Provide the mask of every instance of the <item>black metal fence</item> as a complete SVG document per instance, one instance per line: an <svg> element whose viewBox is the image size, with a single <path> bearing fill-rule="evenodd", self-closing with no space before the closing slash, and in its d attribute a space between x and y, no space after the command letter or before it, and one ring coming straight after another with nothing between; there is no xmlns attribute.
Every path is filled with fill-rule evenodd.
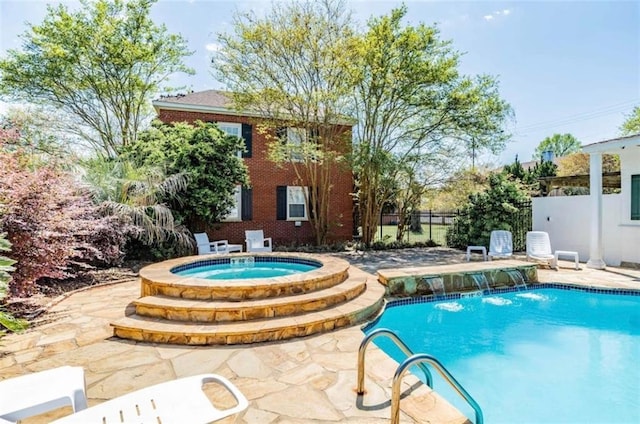
<svg viewBox="0 0 640 424"><path fill-rule="evenodd" d="M417 213L405 219L406 230L401 241L408 244L433 243L443 246L460 248L468 245L483 244L488 245L488 235L475 234L470 228L476 229L481 226L473 225L475 220L488 218L481 212L468 212L463 210L447 211L436 211L428 210ZM517 212L496 217L493 219L509 226L513 237L514 251L525 251L526 233L532 229L532 205L531 200L514 205ZM392 242L397 240L398 230L398 225L400 218L398 214L390 213L381 215L381 224L376 239L385 242Z"/></svg>

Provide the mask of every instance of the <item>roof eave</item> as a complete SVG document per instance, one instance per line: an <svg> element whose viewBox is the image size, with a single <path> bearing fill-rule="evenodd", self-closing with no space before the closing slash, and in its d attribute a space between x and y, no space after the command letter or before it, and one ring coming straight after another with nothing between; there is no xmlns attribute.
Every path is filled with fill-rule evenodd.
<svg viewBox="0 0 640 424"><path fill-rule="evenodd" d="M238 110L222 107L198 105L161 101L157 100L152 102L152 104L157 112L162 109L165 110L172 110L207 113L212 113L235 116L244 116L258 118L262 116L257 112L245 111L236 111Z"/></svg>
<svg viewBox="0 0 640 424"><path fill-rule="evenodd" d="M619 153L619 151L629 147L640 147L640 134L633 135L599 142L583 146L582 147L582 151L586 153Z"/></svg>
<svg viewBox="0 0 640 424"><path fill-rule="evenodd" d="M258 112L252 111L240 111L233 109L222 107L207 106L182 103L169 102L160 100L156 100L152 102L152 104L158 114L159 109L206 113L212 113L224 115L258 118L263 118L263 115ZM354 120L342 119L343 120L336 121L334 125L354 126L358 122Z"/></svg>

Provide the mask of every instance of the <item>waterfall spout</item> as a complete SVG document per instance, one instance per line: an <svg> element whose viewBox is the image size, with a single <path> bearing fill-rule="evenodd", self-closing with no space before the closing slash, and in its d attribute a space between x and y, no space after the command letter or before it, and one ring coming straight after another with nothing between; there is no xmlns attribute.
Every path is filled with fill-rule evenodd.
<svg viewBox="0 0 640 424"><path fill-rule="evenodd" d="M515 287L520 288L526 289L527 287L525 280L521 272L517 270L505 270L511 281L514 283Z"/></svg>
<svg viewBox="0 0 640 424"><path fill-rule="evenodd" d="M444 279L441 277L429 277L425 279L431 290L434 295L446 295L446 293L444 283Z"/></svg>
<svg viewBox="0 0 640 424"><path fill-rule="evenodd" d="M480 291L481 290L490 290L490 288L488 280L485 274L483 273L479 273L477 274L471 274L471 277L474 282Z"/></svg>

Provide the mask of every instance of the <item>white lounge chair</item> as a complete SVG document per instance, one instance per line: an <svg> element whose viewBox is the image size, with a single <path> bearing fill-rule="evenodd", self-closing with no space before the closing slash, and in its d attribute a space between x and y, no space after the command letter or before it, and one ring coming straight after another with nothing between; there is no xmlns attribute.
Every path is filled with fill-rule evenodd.
<svg viewBox="0 0 640 424"><path fill-rule="evenodd" d="M60 367L6 379L0 381L0 423L12 423L62 407L70 405L75 413L87 408L84 372L82 367L61 366Z"/></svg>
<svg viewBox="0 0 640 424"><path fill-rule="evenodd" d="M526 252L527 260L531 259L546 262L553 268L557 268L555 257L551 247L548 233L541 231L529 231L526 236Z"/></svg>
<svg viewBox="0 0 640 424"><path fill-rule="evenodd" d="M109 424L155 424L159 423L168 424L180 424L185 423L194 424L214 422L243 411L248 407L248 400L232 383L222 376L211 374L203 374L190 377L186 377L148 387L118 397L76 413L54 421L50 424L88 424L92 423ZM221 410L214 406L203 390L203 385L210 382L216 382L225 387L236 400L237 405L231 408Z"/></svg>
<svg viewBox="0 0 640 424"><path fill-rule="evenodd" d="M265 238L264 235L263 230L250 230L246 231L245 230L247 248L247 252L272 252L272 238Z"/></svg>
<svg viewBox="0 0 640 424"><path fill-rule="evenodd" d="M229 244L227 240L221 240L210 242L207 233L194 233L198 251L198 255L213 254L222 254L234 252L242 252L242 245L236 244Z"/></svg>
<svg viewBox="0 0 640 424"><path fill-rule="evenodd" d="M488 255L490 261L495 258L510 258L513 254L513 249L512 234L510 231L502 230L495 230L491 232L490 239L490 243Z"/></svg>

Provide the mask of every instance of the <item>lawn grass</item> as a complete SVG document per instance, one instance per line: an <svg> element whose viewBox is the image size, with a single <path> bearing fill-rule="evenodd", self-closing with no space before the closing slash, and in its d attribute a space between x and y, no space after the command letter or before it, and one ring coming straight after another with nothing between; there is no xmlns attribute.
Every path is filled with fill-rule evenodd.
<svg viewBox="0 0 640 424"><path fill-rule="evenodd" d="M404 241L408 243L426 243L431 239L441 246L446 246L446 231L449 226L448 225L434 224L431 225L431 238L430 235L430 228L428 224L422 224L422 233L408 231L405 235ZM379 241L381 240L387 243L393 243L396 239L397 225L384 225L379 227L376 233L375 241ZM381 227L383 231L379 231Z"/></svg>

